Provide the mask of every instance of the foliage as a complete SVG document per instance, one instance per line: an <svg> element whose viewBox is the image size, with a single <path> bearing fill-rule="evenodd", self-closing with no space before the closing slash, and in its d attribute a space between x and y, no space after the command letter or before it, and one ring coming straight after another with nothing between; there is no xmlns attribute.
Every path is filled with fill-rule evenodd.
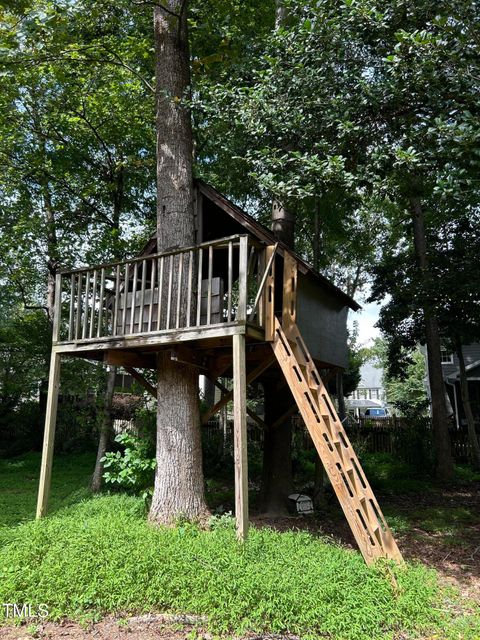
<svg viewBox="0 0 480 640"><path fill-rule="evenodd" d="M31 452L18 457L6 459L0 458L0 547L2 542L2 532L7 532L7 528L34 518L40 468L40 454ZM54 456L53 465L51 491L51 497L49 503L49 512L54 513L61 507L88 495L86 488L93 468L95 456L91 453L59 454Z"/></svg>
<svg viewBox="0 0 480 640"><path fill-rule="evenodd" d="M106 483L118 488L137 493L141 491L145 492L151 489L153 485L153 473L156 466L155 453L148 439L139 437L129 433L123 433L115 436L115 441L122 446L123 451L107 452L103 459L105 471L103 475Z"/></svg>
<svg viewBox="0 0 480 640"><path fill-rule="evenodd" d="M299 633L304 637L316 637L323 633L346 639L388 638L396 628L409 629L438 622L439 615L432 606L438 591L433 574L420 567L394 569L398 588L393 588L388 573L381 568L368 569L359 555L326 543L307 533L280 533L269 530L252 530L247 546L240 548L230 527L219 526L206 533L191 525L169 528L152 528L143 521L143 508L138 500L123 495L90 499L42 522L24 525L13 532L11 540L1 551L1 597L7 601L48 601L52 617L67 616L77 618L88 611L90 615L114 611L133 612L159 609L208 615L209 627L216 632L228 631L240 634L248 630Z"/></svg>
<svg viewBox="0 0 480 640"><path fill-rule="evenodd" d="M420 416L424 415L428 406L428 400L426 390L426 373L425 356L421 349L416 345L410 350L404 348L401 353L401 367L398 366L398 362L393 363L389 358L389 352L390 344L387 338L376 338L372 347L367 349L365 355L374 361L375 365L383 370L383 382L388 403L397 409L410 420L414 420Z"/></svg>

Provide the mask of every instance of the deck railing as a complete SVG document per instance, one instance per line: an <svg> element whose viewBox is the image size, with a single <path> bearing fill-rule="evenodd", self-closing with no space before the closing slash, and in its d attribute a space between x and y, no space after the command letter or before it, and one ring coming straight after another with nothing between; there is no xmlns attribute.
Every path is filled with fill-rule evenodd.
<svg viewBox="0 0 480 640"><path fill-rule="evenodd" d="M60 272L57 276L54 342L83 342L142 334L198 328L223 323L251 323L263 327L264 306L263 297L264 276L266 265L266 248L245 235L237 235L191 247L91 267Z"/></svg>

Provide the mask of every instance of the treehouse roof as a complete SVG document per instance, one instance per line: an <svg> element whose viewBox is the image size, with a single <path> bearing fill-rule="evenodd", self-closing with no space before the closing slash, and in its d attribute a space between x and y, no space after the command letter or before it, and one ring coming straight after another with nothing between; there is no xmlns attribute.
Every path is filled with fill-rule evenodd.
<svg viewBox="0 0 480 640"><path fill-rule="evenodd" d="M332 293L351 309L355 311L361 308L358 303L310 265L299 255L290 249L282 242L277 239L269 229L228 199L215 189L201 180L197 179L195 185L202 196L204 203L202 210L205 217L212 205L216 210L215 225L208 230L208 225L204 222L200 226L204 228L206 235L211 235L213 228L219 238L218 232L225 226L224 237L239 232L238 224L248 233L261 242L267 244L273 244L278 243L278 252L282 257L286 251L293 255L299 264L300 271L313 279L323 288L328 290ZM141 253L147 254L156 252L156 231L150 238ZM222 220L218 220L218 209L229 217L230 221L236 223L236 230L227 224L222 224ZM202 237L201 241L211 240L211 237Z"/></svg>

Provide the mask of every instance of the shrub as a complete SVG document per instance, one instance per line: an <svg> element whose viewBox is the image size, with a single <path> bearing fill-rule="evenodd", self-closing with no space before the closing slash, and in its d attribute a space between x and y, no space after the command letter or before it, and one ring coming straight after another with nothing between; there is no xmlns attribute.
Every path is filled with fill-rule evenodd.
<svg viewBox="0 0 480 640"><path fill-rule="evenodd" d="M153 475L156 464L156 460L151 450L151 444L149 440L129 433L118 434L115 439L123 448L123 452L107 452L103 459L105 472L103 476L106 483L133 493L143 493L146 498L153 484Z"/></svg>

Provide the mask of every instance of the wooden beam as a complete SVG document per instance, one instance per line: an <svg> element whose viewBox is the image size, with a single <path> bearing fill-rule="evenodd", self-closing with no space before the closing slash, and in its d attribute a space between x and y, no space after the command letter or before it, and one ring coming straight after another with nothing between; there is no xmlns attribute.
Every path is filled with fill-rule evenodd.
<svg viewBox="0 0 480 640"><path fill-rule="evenodd" d="M247 406L246 410L248 415L260 426L265 429L269 429L267 425L256 413ZM218 389L224 393L229 395L230 392L225 386L216 379L210 378Z"/></svg>
<svg viewBox="0 0 480 640"><path fill-rule="evenodd" d="M248 385L261 375L263 372L271 366L275 360L275 356L269 355L266 359L251 372L246 378L246 384ZM216 413L232 399L234 395L233 391L230 391L211 408L205 413L202 419L202 424L205 424L210 418L210 417Z"/></svg>
<svg viewBox="0 0 480 640"><path fill-rule="evenodd" d="M274 320L275 318L275 260L273 260L268 271L265 285L264 306L264 318L265 340L270 342L274 340L275 324ZM265 249L266 257L269 261L269 265L271 258L275 255L277 244L275 247L269 246Z"/></svg>
<svg viewBox="0 0 480 640"><path fill-rule="evenodd" d="M36 515L37 519L41 518L46 515L50 490L54 445L58 398L60 378L60 355L52 351L50 364L48 394L47 400L44 435L38 495Z"/></svg>
<svg viewBox="0 0 480 640"><path fill-rule="evenodd" d="M270 430L274 430L282 424L298 411L298 407L296 403L295 403L271 425L268 427Z"/></svg>
<svg viewBox="0 0 480 640"><path fill-rule="evenodd" d="M154 355L143 355L133 351L123 350L109 350L104 355L104 363L114 366L146 368L156 368L156 359Z"/></svg>
<svg viewBox="0 0 480 640"><path fill-rule="evenodd" d="M193 350L189 348L184 346L179 345L174 347L171 351L171 359L179 363L186 364L198 368L202 369L206 369L206 367L202 365L198 356Z"/></svg>
<svg viewBox="0 0 480 640"><path fill-rule="evenodd" d="M246 378L245 345L245 335L238 335L233 337L234 403L234 453L235 475L235 506L237 537L242 542L247 539L249 522L248 515L248 468L247 445L246 396L247 383Z"/></svg>
<svg viewBox="0 0 480 640"><path fill-rule="evenodd" d="M126 365L125 370L142 386L155 398L157 398L157 389L150 384L138 371L132 367L127 367Z"/></svg>
<svg viewBox="0 0 480 640"><path fill-rule="evenodd" d="M289 253L285 253L284 256L283 303L282 318L282 325L287 336L287 338L290 327L296 323L296 311L297 289L297 261Z"/></svg>

